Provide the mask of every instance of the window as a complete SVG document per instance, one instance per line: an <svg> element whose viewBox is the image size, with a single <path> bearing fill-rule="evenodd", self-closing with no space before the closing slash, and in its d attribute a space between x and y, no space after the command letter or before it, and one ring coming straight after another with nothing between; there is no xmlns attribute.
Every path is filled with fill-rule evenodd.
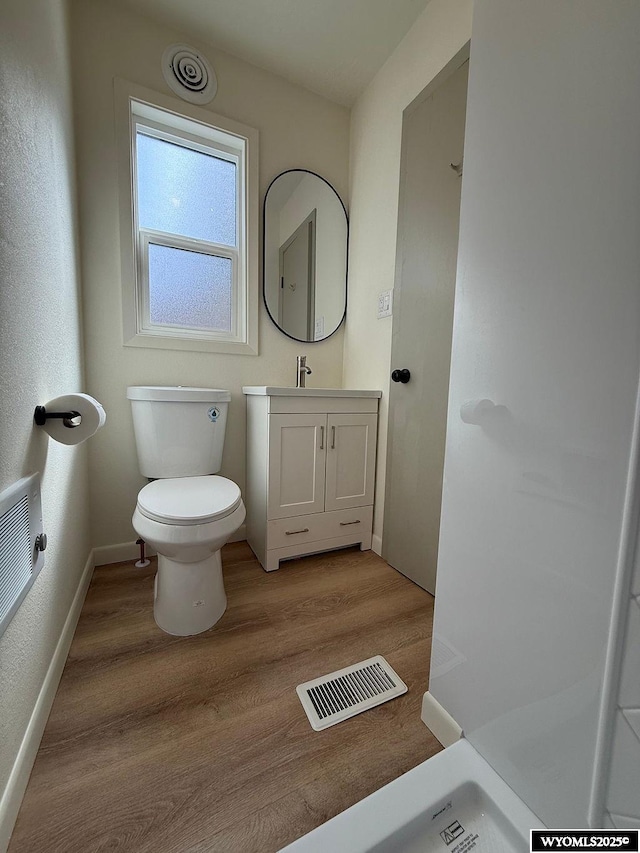
<svg viewBox="0 0 640 853"><path fill-rule="evenodd" d="M123 170L121 213L124 345L244 353L257 353L257 137L257 132L196 107L157 95L120 83L118 131L122 142L126 105L126 163L123 143L121 154Z"/></svg>

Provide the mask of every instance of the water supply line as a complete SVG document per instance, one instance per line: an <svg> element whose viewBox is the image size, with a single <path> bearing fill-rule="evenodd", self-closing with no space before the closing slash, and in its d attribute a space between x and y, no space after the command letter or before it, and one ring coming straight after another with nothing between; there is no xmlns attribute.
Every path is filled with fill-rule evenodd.
<svg viewBox="0 0 640 853"><path fill-rule="evenodd" d="M143 568L150 565L150 560L146 558L145 553L145 540L141 538L136 540L136 544L140 546L140 556L139 560L135 563L135 567L139 568Z"/></svg>

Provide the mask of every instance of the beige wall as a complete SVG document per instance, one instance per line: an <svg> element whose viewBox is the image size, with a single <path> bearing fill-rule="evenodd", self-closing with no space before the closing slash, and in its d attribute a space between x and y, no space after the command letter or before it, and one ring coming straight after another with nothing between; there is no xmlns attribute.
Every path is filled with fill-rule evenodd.
<svg viewBox="0 0 640 853"><path fill-rule="evenodd" d="M403 110L470 39L472 0L431 0L420 17L353 107L351 120L350 161L350 216L349 303L344 345L344 387L380 388L383 392L380 416L374 536L381 537L383 520L386 449L392 318L376 320L377 293L392 288L394 283L402 122ZM374 538L374 548L380 548L380 540Z"/></svg>
<svg viewBox="0 0 640 853"><path fill-rule="evenodd" d="M345 201L348 193L349 110L200 42L195 38L112 5L92 0L75 0L71 7L79 179L88 389L106 406L108 423L91 444L91 467L93 542L96 547L134 540L130 521L137 492L144 482L138 472L129 407L125 394L127 384L188 384L231 389L232 399L222 472L245 488L245 401L240 389L243 384L294 384L296 354L306 353L313 371L311 385L340 385L343 354L343 330L326 342L301 345L283 336L270 322L261 301L259 357L127 348L122 346L118 209L112 85L114 75L168 95L159 65L164 48L172 43L185 41L204 51L217 73L219 90L209 109L260 130L260 200L272 178L281 171L302 166L329 179Z"/></svg>
<svg viewBox="0 0 640 853"><path fill-rule="evenodd" d="M0 148L0 380L0 491L18 479L37 470L41 471L44 527L49 539L45 566L0 641L0 795L4 790L90 550L88 508L87 456L85 446L71 448L53 442L32 424L34 406L63 393L83 390L79 287L76 266L76 222L70 85L66 19L63 0L4 0L0 6L0 118L3 139ZM7 820L6 799L0 809L0 820ZM7 827L0 827L0 850Z"/></svg>

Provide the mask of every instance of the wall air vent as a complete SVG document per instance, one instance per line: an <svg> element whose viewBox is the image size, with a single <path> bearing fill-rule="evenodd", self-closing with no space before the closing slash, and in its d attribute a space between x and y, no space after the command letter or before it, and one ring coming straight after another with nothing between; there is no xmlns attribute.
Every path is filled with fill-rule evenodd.
<svg viewBox="0 0 640 853"><path fill-rule="evenodd" d="M207 59L195 49L187 45L181 44L168 46L162 56L162 69L165 80L174 93L183 99L192 103L202 105L210 102L214 98L217 91L217 78Z"/></svg>
<svg viewBox="0 0 640 853"><path fill-rule="evenodd" d="M43 549L47 543L42 531L42 518L39 474L34 474L15 483L0 495L0 635L3 633L28 591L44 563Z"/></svg>

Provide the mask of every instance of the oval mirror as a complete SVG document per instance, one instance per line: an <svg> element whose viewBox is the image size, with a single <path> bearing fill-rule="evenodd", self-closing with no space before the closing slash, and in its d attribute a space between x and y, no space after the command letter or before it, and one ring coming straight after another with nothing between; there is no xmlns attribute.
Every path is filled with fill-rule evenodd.
<svg viewBox="0 0 640 853"><path fill-rule="evenodd" d="M272 320L285 334L296 340L308 342L325 340L338 329L345 317L348 231L347 214L340 197L328 182L313 172L296 169L279 174L269 186L264 200L263 289L265 304Z"/></svg>

